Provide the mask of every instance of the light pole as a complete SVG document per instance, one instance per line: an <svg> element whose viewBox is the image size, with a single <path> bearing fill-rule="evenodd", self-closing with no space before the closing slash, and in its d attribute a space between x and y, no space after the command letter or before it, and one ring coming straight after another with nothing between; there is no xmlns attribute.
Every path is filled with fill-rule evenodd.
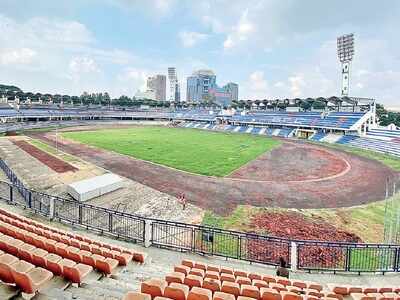
<svg viewBox="0 0 400 300"><path fill-rule="evenodd" d="M344 35L337 38L337 51L339 60L342 66L342 82L341 93L342 97L348 96L349 92L350 72L350 65L353 58L354 52L354 34L353 33Z"/></svg>

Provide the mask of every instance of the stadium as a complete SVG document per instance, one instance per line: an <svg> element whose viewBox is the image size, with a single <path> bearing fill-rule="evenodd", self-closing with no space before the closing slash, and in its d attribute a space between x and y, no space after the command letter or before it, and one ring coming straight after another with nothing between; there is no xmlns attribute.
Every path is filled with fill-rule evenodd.
<svg viewBox="0 0 400 300"><path fill-rule="evenodd" d="M123 297L124 292L139 290L152 296L167 296L190 289L189 296L198 297L208 290L243 296L271 298L277 290L263 290L261 286L270 280L294 297L304 293L310 297L316 289L321 297L341 298L359 291L367 294L365 283L352 286L336 284L327 289L316 279L311 280L301 272L390 273L399 271L398 222L396 216L400 131L381 129L376 122L376 105L374 99L326 98L329 110L305 112L269 110L252 110L245 112L206 109L120 109L116 107L60 107L56 105L22 105L17 109L5 104L0 111L2 136L0 145L2 175L2 253L9 253L0 264L3 283L16 280L17 286L29 294L40 288L32 274L31 286L21 283L23 276L11 267L13 259L19 259L18 268L46 269L38 277L62 276L64 286L56 284L40 293L49 297L63 286L65 296L75 293L69 282L81 284L98 275L86 288L126 284L113 294ZM147 254L156 258L173 249L181 252L182 265L166 271L166 284L153 279L131 285L127 283L139 264L142 272L156 271ZM108 173L119 175L123 182L115 189L106 184L90 192L99 194L86 201L76 201L68 189L74 183ZM299 281L289 281L268 275L271 280L244 270L243 261L255 263L257 268L264 265L276 266L280 257L285 259L293 272L300 274ZM397 293L390 283L375 292ZM95 235L85 236L90 232L99 233L106 242L96 241ZM310 98L292 102L294 107ZM18 288L14 288L8 295L18 295ZM384 281L397 278L387 274ZM136 244L135 250L129 245L126 249L127 242ZM182 194L188 203L182 207ZM217 257L233 259L226 263ZM171 282L178 283L177 287L169 288ZM109 298L113 293L101 291ZM362 275L354 280L366 280Z"/></svg>
<svg viewBox="0 0 400 300"><path fill-rule="evenodd" d="M361 10L353 3L290 2L283 5L278 1L120 1L116 0L53 2L24 1L24 9L10 0L0 4L0 78L0 120L0 299L121 300L400 300L400 113L392 110L398 103L398 52L392 36L399 20L395 14L398 4L372 5L365 1ZM360 59L354 61L355 73L350 82L354 51L354 33L343 35L332 41L338 30L356 30L362 44ZM340 65L340 93L334 96L339 80L331 74L337 66L329 59L336 50Z"/></svg>

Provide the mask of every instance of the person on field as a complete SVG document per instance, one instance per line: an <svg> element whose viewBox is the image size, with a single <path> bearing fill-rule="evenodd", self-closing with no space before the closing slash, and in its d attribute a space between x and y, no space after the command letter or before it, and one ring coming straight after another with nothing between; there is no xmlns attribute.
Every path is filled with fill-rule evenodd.
<svg viewBox="0 0 400 300"><path fill-rule="evenodd" d="M185 194L182 194L182 207L184 211L186 208L187 201L185 197Z"/></svg>
<svg viewBox="0 0 400 300"><path fill-rule="evenodd" d="M280 257L279 260L279 266L276 273L277 276L289 278L289 270L287 269L287 265L285 259L282 257Z"/></svg>

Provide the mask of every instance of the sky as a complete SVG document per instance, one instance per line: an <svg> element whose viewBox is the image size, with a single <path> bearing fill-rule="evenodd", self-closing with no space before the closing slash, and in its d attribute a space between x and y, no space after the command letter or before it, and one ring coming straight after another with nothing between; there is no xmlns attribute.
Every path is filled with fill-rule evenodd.
<svg viewBox="0 0 400 300"><path fill-rule="evenodd" d="M79 95L83 92L109 92L114 98L123 95L133 96L137 90L145 88L146 76L167 73L168 66L175 66L181 83L182 97L186 96L186 77L196 70L202 68L210 68L215 72L220 86L230 82L239 83L239 99L256 99L299 98L340 95L340 67L336 52L336 36L348 33L355 33L355 53L351 68L350 96L374 98L389 107L400 107L400 0L338 0L332 1L310 0L212 0L193 1L161 0L0 0L0 83L17 85L25 91Z"/></svg>

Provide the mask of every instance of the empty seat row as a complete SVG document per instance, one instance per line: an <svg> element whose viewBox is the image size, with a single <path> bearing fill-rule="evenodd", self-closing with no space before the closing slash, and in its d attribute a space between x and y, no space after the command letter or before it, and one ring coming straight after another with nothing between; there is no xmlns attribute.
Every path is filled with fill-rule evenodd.
<svg viewBox="0 0 400 300"><path fill-rule="evenodd" d="M113 257L118 260L121 265L125 265L132 259L143 264L146 258L146 253L140 252L135 250L117 246L91 239L87 237L77 234L60 230L33 220L7 211L3 209L0 209L0 220L24 229L57 241L66 243L71 246L77 247L83 250L91 251L94 249L94 254L104 255L100 252L104 252L108 257ZM119 256L117 252L121 253ZM124 255L129 253L130 255ZM132 258L130 258L131 254Z"/></svg>
<svg viewBox="0 0 400 300"><path fill-rule="evenodd" d="M236 300L303 300L304 297L311 300L324 299L329 299L336 300L338 299L334 293L327 293L320 297L311 293L306 293L298 291L278 290L270 288L264 288L258 289L253 286L244 286L239 290L234 287L228 285L223 289L215 291L204 287L192 286L174 282L168 283L165 281L157 279L151 279L142 283L140 293L149 295L153 300L158 297L162 297L174 300ZM125 298L128 299L136 299L134 298Z"/></svg>
<svg viewBox="0 0 400 300"><path fill-rule="evenodd" d="M44 268L56 275L60 275L74 283L80 284L85 276L89 274L93 270L92 266L66 258L64 258L54 253L50 253L44 250L7 235L0 234L0 249L11 255L35 266ZM4 266L3 262L0 258L0 266ZM3 280L1 276L0 277L3 281L8 282L7 280Z"/></svg>
<svg viewBox="0 0 400 300"><path fill-rule="evenodd" d="M89 265L106 274L111 274L118 264L118 260L98 254L94 254L86 250L82 250L73 246L68 246L68 244L44 237L23 229L21 229L13 225L0 221L0 232L6 235L0 237L0 247L4 247L9 250L13 254L17 254L19 250L19 247L24 247L24 251L27 256L33 256L33 252L37 254L38 259L45 256L49 253L55 254L62 258L66 258L75 262ZM12 246L4 246L3 244L9 241L10 238L13 239ZM61 270L61 266L57 267Z"/></svg>
<svg viewBox="0 0 400 300"><path fill-rule="evenodd" d="M201 262L183 259L180 266L175 266L174 272L180 272L189 275L190 271L194 272L198 272L197 276L202 273L197 270L203 270L204 274L203 278L206 277L206 272L208 277L212 276L212 272L219 273L220 279L222 278L222 281L229 281L234 282L239 279L240 280L247 283L254 280L258 280L263 281L267 283L277 283L282 284L285 286L293 286L301 288L307 288L320 291L323 289L322 285L314 282L305 281L297 280L290 280L286 278L267 274L260 274L252 272L230 268L231 267L211 265ZM218 279L215 273L214 275L214 279Z"/></svg>
<svg viewBox="0 0 400 300"><path fill-rule="evenodd" d="M384 293L394 293L399 294L399 298L400 296L400 284L397 286L389 286L375 287L369 286L365 287L352 285L339 284L327 283L328 287L331 291L344 296L347 296L354 293L361 294L379 293L383 294Z"/></svg>
<svg viewBox="0 0 400 300"><path fill-rule="evenodd" d="M15 284L23 292L28 294L32 294L36 292L41 286L50 280L53 276L52 272L49 271L40 267L36 267L36 266L32 264L8 253L6 253L0 250L0 280L8 284Z"/></svg>

